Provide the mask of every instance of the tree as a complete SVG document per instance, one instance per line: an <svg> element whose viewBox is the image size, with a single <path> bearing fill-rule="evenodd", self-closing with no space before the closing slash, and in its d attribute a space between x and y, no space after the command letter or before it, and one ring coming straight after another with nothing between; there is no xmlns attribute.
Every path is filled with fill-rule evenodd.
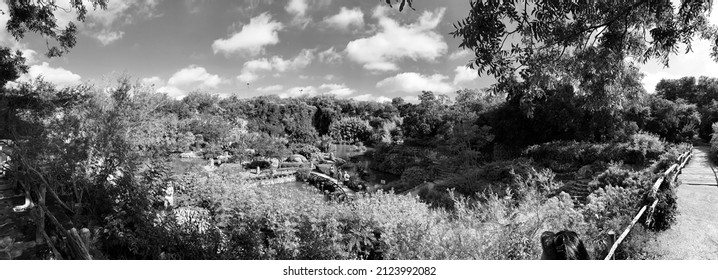
<svg viewBox="0 0 718 280"><path fill-rule="evenodd" d="M509 79L519 69L525 77L536 62L546 62L561 56L565 53L596 47L614 54L613 60L620 60L632 56L645 60L656 58L661 59L667 66L669 54L677 52L681 44L686 44L688 52L695 35L701 35L703 39L716 40L718 34L715 27L709 25L707 19L712 0L684 0L676 9L670 0L648 1L576 1L570 0L552 1L530 0L525 1L471 0L469 16L455 24L455 31L451 34L462 39L460 47L472 50L476 56L471 66L478 68L479 73L494 75L501 81ZM714 40L714 57L718 48Z"/></svg>
<svg viewBox="0 0 718 280"><path fill-rule="evenodd" d="M48 48L47 56L52 57L61 56L75 46L76 42L77 27L74 22L70 22L64 27L58 26L54 13L58 10L69 13L74 12L76 21L84 21L87 13L87 4L91 4L95 10L96 8L107 9L107 0L73 1L69 1L69 8L62 7L53 1L11 0L7 1L8 7L8 11L0 11L9 13L10 18L7 23L6 27L16 40L21 40L27 32L36 33L45 38ZM54 41L58 44L51 44L50 41Z"/></svg>
<svg viewBox="0 0 718 280"><path fill-rule="evenodd" d="M11 48L3 47L0 50L0 88L3 88L7 82L16 80L23 73L27 73L27 67L25 64L25 60L20 51L18 50L14 53L9 49Z"/></svg>
<svg viewBox="0 0 718 280"><path fill-rule="evenodd" d="M399 10L399 11L403 11L404 8L407 4L413 11L413 0L394 0L395 3L400 3ZM391 7L393 7L392 2L392 0L385 0L386 4L387 4Z"/></svg>
<svg viewBox="0 0 718 280"><path fill-rule="evenodd" d="M437 98L431 91L424 91L419 97L420 103L416 105L410 105L402 109L403 121L401 127L404 134L407 138L412 138L419 141L425 145L431 145L435 137L442 137L450 131L453 124L448 122L447 117L448 105L444 104L445 98Z"/></svg>
<svg viewBox="0 0 718 280"><path fill-rule="evenodd" d="M342 143L355 144L359 142L365 142L369 140L372 130L368 122L356 117L346 117L332 123L329 128L329 135L336 141Z"/></svg>

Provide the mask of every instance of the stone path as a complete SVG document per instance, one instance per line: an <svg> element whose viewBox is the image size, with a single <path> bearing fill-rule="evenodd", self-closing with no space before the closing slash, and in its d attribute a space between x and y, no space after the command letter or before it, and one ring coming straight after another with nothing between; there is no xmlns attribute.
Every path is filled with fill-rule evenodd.
<svg viewBox="0 0 718 280"><path fill-rule="evenodd" d="M658 245L655 253L663 259L674 260L718 259L718 179L716 175L717 168L709 159L709 147L694 147L692 158L679 176L679 184L676 190L679 215L676 222L669 230L658 234Z"/></svg>

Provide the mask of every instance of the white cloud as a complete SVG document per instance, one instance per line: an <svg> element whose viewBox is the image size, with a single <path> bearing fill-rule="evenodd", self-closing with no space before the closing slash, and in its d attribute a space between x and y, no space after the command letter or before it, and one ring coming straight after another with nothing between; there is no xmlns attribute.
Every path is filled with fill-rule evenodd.
<svg viewBox="0 0 718 280"><path fill-rule="evenodd" d="M37 52L31 49L21 49L22 55L25 59L26 60L25 63L29 65L29 64L33 64L37 62Z"/></svg>
<svg viewBox="0 0 718 280"><path fill-rule="evenodd" d="M332 47L328 49L319 53L319 60L324 63L328 64L341 62L342 58L341 54L340 54L334 50L334 47Z"/></svg>
<svg viewBox="0 0 718 280"><path fill-rule="evenodd" d="M347 96L352 94L356 92L355 90L349 88L344 84L323 84L318 88L325 90L323 93L328 94L339 96Z"/></svg>
<svg viewBox="0 0 718 280"><path fill-rule="evenodd" d="M419 99L417 95L412 95L410 96L406 96L402 97L403 100L408 103L417 104L419 103Z"/></svg>
<svg viewBox="0 0 718 280"><path fill-rule="evenodd" d="M282 30L284 26L282 23L272 20L271 14L263 13L258 16L251 19L249 24L244 25L240 31L233 34L228 38L215 40L211 46L215 54L222 52L226 55L236 53L245 53L251 55L256 55L264 52L265 46L279 43L278 31Z"/></svg>
<svg viewBox="0 0 718 280"><path fill-rule="evenodd" d="M463 49L452 52L449 56L449 59L452 60L456 60L462 58L467 57L471 55L471 51L466 49Z"/></svg>
<svg viewBox="0 0 718 280"><path fill-rule="evenodd" d="M320 94L333 95L340 97L345 97L355 93L356 91L350 88L343 84L323 84L317 88L313 86L295 87L291 88L284 92L278 95L283 98L297 97L304 96L315 96Z"/></svg>
<svg viewBox="0 0 718 280"><path fill-rule="evenodd" d="M331 4L331 0L290 0L285 7L285 9L290 15L294 15L290 25L296 26L302 29L306 28L310 24L312 23L312 18L310 14L310 10L315 10L323 8L328 6Z"/></svg>
<svg viewBox="0 0 718 280"><path fill-rule="evenodd" d="M77 14L71 7L69 3L62 1L57 3L60 8L56 11L55 15L57 20L58 27L63 28L70 22L74 22L82 33L94 38L104 45L107 45L117 41L123 37L124 33L121 29L133 23L139 19L145 19L158 16L156 10L159 0L136 0L108 1L107 5L107 9L93 8L93 4L86 0L82 2L88 10L85 22L79 22L76 20Z"/></svg>
<svg viewBox="0 0 718 280"><path fill-rule="evenodd" d="M285 8L288 13L294 15L292 22L293 25L301 26L303 28L311 22L311 19L306 16L306 14L308 7L308 3L304 0L290 0Z"/></svg>
<svg viewBox="0 0 718 280"><path fill-rule="evenodd" d="M281 85L272 85L270 86L257 88L257 91L264 92L279 91L285 88Z"/></svg>
<svg viewBox="0 0 718 280"><path fill-rule="evenodd" d="M305 96L313 96L317 95L317 90L315 87L311 86L307 86L303 87L294 87L281 94L277 95L281 98L287 98Z"/></svg>
<svg viewBox="0 0 718 280"><path fill-rule="evenodd" d="M236 77L241 81L246 82L251 82L263 77L258 73L271 71L284 72L290 70L296 70L305 68L312 62L315 57L314 50L312 49L303 49L297 56L289 60L286 60L279 56L274 56L269 59L264 58L248 61L243 64L242 73Z"/></svg>
<svg viewBox="0 0 718 280"><path fill-rule="evenodd" d="M167 92L171 97L179 98L183 97L187 93L193 90L211 88L213 89L218 87L223 81L219 76L208 73L204 67L193 65L191 65L182 69L173 74L168 81L166 86L159 88L156 92Z"/></svg>
<svg viewBox="0 0 718 280"><path fill-rule="evenodd" d="M463 82L469 82L474 80L478 78L479 76L477 70L472 69L465 66L459 66L455 68L455 77L453 81L454 85L456 85Z"/></svg>
<svg viewBox="0 0 718 280"><path fill-rule="evenodd" d="M376 8L373 16L378 19L380 31L371 37L358 39L348 43L346 49L349 58L358 63L362 64L365 69L383 71L398 70L397 62L405 58L416 60L434 61L446 53L448 47L442 36L435 31L445 12L445 8L438 9L433 12L427 11L421 14L417 22L407 25L401 25L395 20L387 16L389 9L382 5Z"/></svg>
<svg viewBox="0 0 718 280"><path fill-rule="evenodd" d="M104 30L102 31L96 35L96 38L104 45L108 45L120 39L124 34L124 32L120 31L116 31Z"/></svg>
<svg viewBox="0 0 718 280"><path fill-rule="evenodd" d="M143 84L150 86L154 86L158 87L164 84L164 82L161 78L157 76L152 76L154 77L144 78L141 81L142 85Z"/></svg>
<svg viewBox="0 0 718 280"><path fill-rule="evenodd" d="M331 27L343 30L349 30L350 27L358 28L362 28L364 25L364 15L360 8L358 7L351 9L347 9L346 7L342 7L339 13L333 16L325 18L324 21L329 27Z"/></svg>
<svg viewBox="0 0 718 280"><path fill-rule="evenodd" d="M259 79L260 77L260 76L254 73L250 72L242 72L241 74L236 77L239 81L247 83L250 83L255 81Z"/></svg>
<svg viewBox="0 0 718 280"><path fill-rule="evenodd" d="M169 96L175 98L180 99L186 96L187 92L176 87L170 86L162 86L164 87L160 87L155 91L158 93L165 93Z"/></svg>
<svg viewBox="0 0 718 280"><path fill-rule="evenodd" d="M678 54L670 55L669 68L664 68L661 62L654 61L650 61L640 66L641 70L645 75L642 81L645 89L649 93L655 91L655 85L662 79L677 79L686 76L692 76L697 77L701 76L718 77L718 64L710 55L711 51L710 42L703 40L695 40L692 45L693 52L685 54L682 49Z"/></svg>
<svg viewBox="0 0 718 280"><path fill-rule="evenodd" d="M314 49L303 49L297 56L290 60L285 60L281 57L277 56L272 56L272 62L273 68L280 72L283 72L289 70L301 69L307 67L313 60L315 58Z"/></svg>
<svg viewBox="0 0 718 280"><path fill-rule="evenodd" d="M263 58L263 59L252 60L247 62L245 62L244 67L246 69L254 71L261 70L265 70L270 71L273 67L272 63L268 61L269 60Z"/></svg>
<svg viewBox="0 0 718 280"><path fill-rule="evenodd" d="M331 74L328 74L324 76L324 79L327 80L334 80L336 77L335 76Z"/></svg>
<svg viewBox="0 0 718 280"><path fill-rule="evenodd" d="M437 93L448 93L455 89L445 81L448 77L439 74L435 74L428 77L414 72L408 72L406 73L402 73L395 76L384 79L376 84L377 88L390 92L420 93L422 91L431 91Z"/></svg>
<svg viewBox="0 0 718 280"><path fill-rule="evenodd" d="M356 96L351 98L358 101L374 101L382 103L387 102L391 102L391 98L384 96L374 96L370 94L365 94L363 95Z"/></svg>
<svg viewBox="0 0 718 280"><path fill-rule="evenodd" d="M655 92L655 88L658 83L663 79L678 79L684 76L678 76L664 71L660 71L656 73L644 73L644 78L643 76L642 82L646 91L647 92L651 93Z"/></svg>
<svg viewBox="0 0 718 280"><path fill-rule="evenodd" d="M81 76L70 71L60 67L56 68L51 67L47 62L43 62L42 64L38 65L34 65L30 66L27 73L22 75L18 80L21 81L27 81L41 77L45 81L50 82L60 87L65 87L77 85L81 83Z"/></svg>

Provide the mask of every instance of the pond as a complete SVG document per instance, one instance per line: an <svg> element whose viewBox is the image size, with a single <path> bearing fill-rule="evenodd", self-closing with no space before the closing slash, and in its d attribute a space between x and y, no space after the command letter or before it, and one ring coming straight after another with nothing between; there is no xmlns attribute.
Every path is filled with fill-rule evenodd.
<svg viewBox="0 0 718 280"><path fill-rule="evenodd" d="M354 161L358 161L355 166L361 166L369 175L367 181L371 184L378 184L383 181L386 183L397 180L401 177L400 176L388 173L383 172L378 170L369 169L368 166L371 159L363 155L366 153L373 150L373 148L366 148L365 151L360 151L356 145L342 144L334 144L333 149L335 156L339 157L348 161L353 157L355 158Z"/></svg>

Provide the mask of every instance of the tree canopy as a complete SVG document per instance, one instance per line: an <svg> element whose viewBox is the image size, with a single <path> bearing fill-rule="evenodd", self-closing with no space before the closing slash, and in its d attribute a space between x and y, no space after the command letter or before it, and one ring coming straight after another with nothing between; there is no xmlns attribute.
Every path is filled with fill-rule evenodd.
<svg viewBox="0 0 718 280"><path fill-rule="evenodd" d="M682 44L691 51L691 44L696 37L713 40L713 56L717 57L716 30L707 20L712 1L704 0L684 0L676 8L670 0L648 1L600 1L568 0L552 1L530 0L525 1L471 0L469 16L455 24L455 31L451 34L462 39L460 47L472 50L476 56L471 65L482 74L494 75L501 81L513 77L517 71L526 76L529 68L568 54L592 48L608 51L612 56L607 58L619 61L631 56L644 61L657 58L667 64L669 55L677 52Z"/></svg>
<svg viewBox="0 0 718 280"><path fill-rule="evenodd" d="M8 0L8 11L1 11L9 13L10 18L7 23L6 27L8 31L18 41L24 37L26 32L30 32L38 34L45 38L48 46L48 50L47 55L51 57L60 56L68 51L76 44L77 25L73 22L69 22L66 26L59 26L55 14L57 11L69 13L74 12L76 21L84 21L87 13L87 6L91 4L95 8L107 9L107 0L73 1L69 1L69 9L59 5L54 1ZM50 41L55 41L57 45L50 44Z"/></svg>

